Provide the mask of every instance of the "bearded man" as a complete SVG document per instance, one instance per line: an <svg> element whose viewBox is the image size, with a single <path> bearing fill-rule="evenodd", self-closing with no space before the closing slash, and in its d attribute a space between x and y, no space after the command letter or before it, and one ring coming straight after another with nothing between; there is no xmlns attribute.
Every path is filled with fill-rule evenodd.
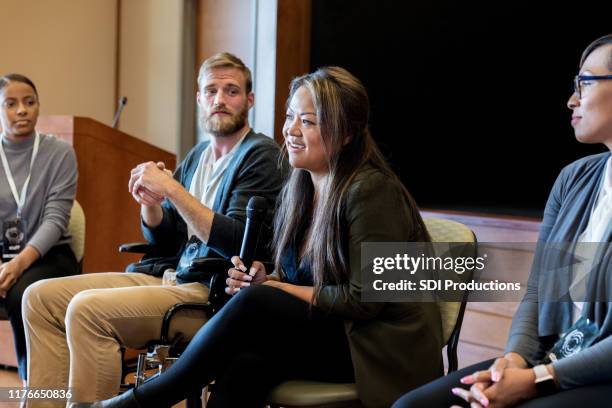
<svg viewBox="0 0 612 408"><path fill-rule="evenodd" d="M251 72L240 59L230 53L220 53L206 60L199 71L197 101L202 111L201 122L211 139L194 147L172 175L162 162L145 162L132 169L128 188L131 195L141 206L141 224L144 237L156 248L156 257L130 266L127 273L97 273L43 281L29 287L24 297L23 307L28 349L28 387L34 388L71 390L71 400L82 402L103 400L118 394L121 379L121 346L140 348L159 335L164 314L172 305L181 302L207 302L209 277L188 268L194 257L230 257L239 253L246 217L246 206L250 197L255 195L265 197L272 209L286 175L280 158L280 149L273 139L253 131L248 124L248 112L254 103ZM172 332L181 332L189 339L202 324L201 315L184 314L173 323ZM163 269L160 264L176 270L177 286L162 285ZM28 403L29 407L63 407L66 402L35 400ZM264 228L261 239L266 248L268 230ZM271 224L272 210L270 210L267 225Z"/></svg>

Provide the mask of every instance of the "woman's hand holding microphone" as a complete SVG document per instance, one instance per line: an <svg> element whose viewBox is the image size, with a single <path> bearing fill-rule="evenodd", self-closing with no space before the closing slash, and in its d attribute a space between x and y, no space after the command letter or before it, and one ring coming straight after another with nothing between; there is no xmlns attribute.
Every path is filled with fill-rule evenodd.
<svg viewBox="0 0 612 408"><path fill-rule="evenodd" d="M257 285L263 284L268 280L265 267L260 261L254 261L247 273L247 268L243 263L239 256L232 256L231 261L235 267L228 270L228 277L226 280L227 287L225 288L225 292L230 295L234 295L243 288L248 287L252 284Z"/></svg>

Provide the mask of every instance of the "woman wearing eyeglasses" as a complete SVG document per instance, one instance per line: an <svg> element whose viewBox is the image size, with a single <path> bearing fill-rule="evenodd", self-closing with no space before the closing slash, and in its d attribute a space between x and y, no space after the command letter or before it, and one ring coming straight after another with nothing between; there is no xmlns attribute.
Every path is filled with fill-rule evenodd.
<svg viewBox="0 0 612 408"><path fill-rule="evenodd" d="M577 296L554 302L541 298L537 279L531 279L525 297L513 319L505 356L465 368L421 387L405 395L394 404L392 408L469 406L473 408L484 407L574 407L583 405L596 407L609 406L612 398L612 277L608 276L612 270L612 251L609 244L612 238L612 161L610 151L580 159L563 169L552 189L545 210L538 243L550 246L557 243L570 244L573 249L594 247L598 250L596 262L590 264L591 272L582 299ZM568 101L568 107L573 111L571 121L577 140L583 143L601 143L612 151L612 33L596 40L584 50L580 63L580 73L575 79L575 91ZM537 254L532 271L542 271L541 264L558 265L557 254L545 250L539 259ZM551 279L557 283L563 273L549 267L555 274ZM583 348L574 347L582 341Z"/></svg>

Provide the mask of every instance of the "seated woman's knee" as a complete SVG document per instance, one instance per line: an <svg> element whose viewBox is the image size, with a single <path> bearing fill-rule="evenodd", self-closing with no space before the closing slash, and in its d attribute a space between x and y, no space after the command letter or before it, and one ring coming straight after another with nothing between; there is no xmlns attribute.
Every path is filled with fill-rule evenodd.
<svg viewBox="0 0 612 408"><path fill-rule="evenodd" d="M238 293L233 296L230 303L235 307L255 309L258 309L270 303L270 300L278 290L269 286L263 285L258 285L242 289Z"/></svg>

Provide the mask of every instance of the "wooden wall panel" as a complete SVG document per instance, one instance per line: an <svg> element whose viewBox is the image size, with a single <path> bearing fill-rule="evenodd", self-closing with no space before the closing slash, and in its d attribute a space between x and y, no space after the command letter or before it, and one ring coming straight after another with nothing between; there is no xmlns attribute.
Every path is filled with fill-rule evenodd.
<svg viewBox="0 0 612 408"><path fill-rule="evenodd" d="M508 336L509 328L511 321L511 317L502 316L497 314L485 313L471 309L470 313L466 313L464 317L464 324L460 338L461 340L472 344L485 346L493 348L503 349L506 343Z"/></svg>
<svg viewBox="0 0 612 408"><path fill-rule="evenodd" d="M466 367L490 359L500 357L503 353L503 348L494 348L478 344L472 344L464 341L460 341L458 346L459 364L459 368Z"/></svg>
<svg viewBox="0 0 612 408"><path fill-rule="evenodd" d="M274 131L274 136L278 143L282 143L282 128L285 116L285 105L289 92L289 85L292 78L307 73L310 69L311 2L310 0L278 0L278 8L276 56L277 63L276 70L275 124Z"/></svg>
<svg viewBox="0 0 612 408"><path fill-rule="evenodd" d="M285 104L291 79L309 71L310 65L311 0L277 0L277 17L276 44L271 44L276 50L275 82L263 84L273 88L275 95L274 107L257 105L257 109L274 109L274 138L278 141L282 141L281 131L285 115ZM205 59L219 51L229 51L239 56L249 67L253 67L255 55L254 27L255 15L254 2L241 0L227 0L223 2L223 7L219 7L219 2L214 0L198 0L197 21L197 50L196 67L197 71Z"/></svg>
<svg viewBox="0 0 612 408"><path fill-rule="evenodd" d="M253 30L253 16L254 10L252 1L238 0L198 0L197 6L196 43L197 50L196 55L196 73L205 59L218 52L227 51L232 53L241 58L246 65L251 67L253 63L253 40L252 36Z"/></svg>

